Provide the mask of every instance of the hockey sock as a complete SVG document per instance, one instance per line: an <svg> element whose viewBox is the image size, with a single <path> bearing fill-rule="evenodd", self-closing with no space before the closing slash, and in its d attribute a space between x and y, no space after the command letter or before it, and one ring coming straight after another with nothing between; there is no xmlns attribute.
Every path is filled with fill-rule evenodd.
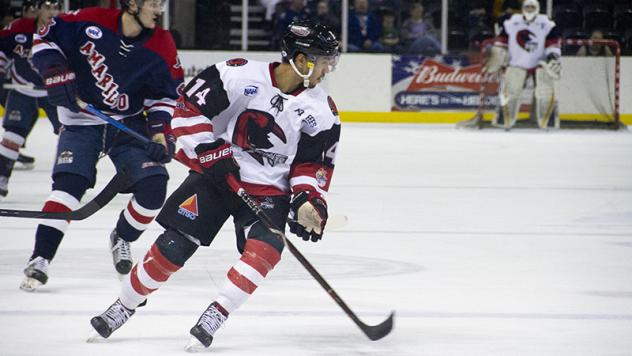
<svg viewBox="0 0 632 356"><path fill-rule="evenodd" d="M25 138L17 133L9 131L5 131L0 142L0 176L9 177L11 175L15 161L18 159L20 147L24 144Z"/></svg>
<svg viewBox="0 0 632 356"><path fill-rule="evenodd" d="M87 189L89 184L88 180L81 176L74 174L59 174L54 177L53 190L51 194L47 199L42 210L45 212L66 212L74 210L80 205L80 200ZM37 228L35 245L32 257L40 256L50 260L54 257L65 232L69 224L69 221L61 220L43 220Z"/></svg>
<svg viewBox="0 0 632 356"><path fill-rule="evenodd" d="M149 294L156 290L174 273L180 269L193 254L197 250L198 246L181 234L172 230L168 230L161 234L144 257L142 262L135 264L130 273L123 281L119 298L124 306L130 309L134 309L139 305L145 301Z"/></svg>
<svg viewBox="0 0 632 356"><path fill-rule="evenodd" d="M162 175L156 175L145 178L136 183L133 190L135 194L130 200L126 208L120 214L116 228L118 235L123 239L129 242L137 240L142 233L146 230L148 226L153 220L160 210L165 199L167 183L167 177Z"/></svg>
<svg viewBox="0 0 632 356"><path fill-rule="evenodd" d="M246 241L245 248L240 260L228 271L226 280L220 291L218 298L216 300L219 305L225 310L227 315L240 307L264 280L268 274L276 265L280 260L281 256L278 250L269 244L265 242L257 240L251 238Z"/></svg>

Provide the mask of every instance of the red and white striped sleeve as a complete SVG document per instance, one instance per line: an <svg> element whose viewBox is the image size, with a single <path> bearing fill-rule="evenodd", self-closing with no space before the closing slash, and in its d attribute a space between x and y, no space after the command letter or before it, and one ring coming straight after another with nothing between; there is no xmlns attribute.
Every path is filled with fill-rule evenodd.
<svg viewBox="0 0 632 356"><path fill-rule="evenodd" d="M182 96L176 104L171 125L172 132L177 139L180 147L176 155L177 158L194 170L201 171L197 158L195 147L202 143L214 141L213 126L210 119L200 112L197 107L193 105Z"/></svg>

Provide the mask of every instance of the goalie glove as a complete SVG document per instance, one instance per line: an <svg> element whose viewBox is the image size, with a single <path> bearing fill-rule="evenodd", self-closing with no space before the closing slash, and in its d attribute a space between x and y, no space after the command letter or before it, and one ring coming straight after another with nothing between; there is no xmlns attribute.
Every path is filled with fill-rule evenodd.
<svg viewBox="0 0 632 356"><path fill-rule="evenodd" d="M541 60L540 64L545 70L548 75L554 80L559 80L561 77L561 62L558 55L552 53L547 56L546 62L542 61Z"/></svg>
<svg viewBox="0 0 632 356"><path fill-rule="evenodd" d="M318 242L322 237L323 231L328 217L327 208L327 204L320 194L314 191L301 191L294 194L290 204L290 210L288 223L290 231L306 241Z"/></svg>

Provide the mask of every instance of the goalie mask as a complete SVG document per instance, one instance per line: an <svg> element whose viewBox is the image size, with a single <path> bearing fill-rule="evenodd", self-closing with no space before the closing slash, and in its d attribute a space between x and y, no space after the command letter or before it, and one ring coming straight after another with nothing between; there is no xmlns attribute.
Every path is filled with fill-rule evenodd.
<svg viewBox="0 0 632 356"><path fill-rule="evenodd" d="M522 5L522 13L528 23L534 20L535 18L539 13L540 9L539 2L536 0L524 0L523 4Z"/></svg>

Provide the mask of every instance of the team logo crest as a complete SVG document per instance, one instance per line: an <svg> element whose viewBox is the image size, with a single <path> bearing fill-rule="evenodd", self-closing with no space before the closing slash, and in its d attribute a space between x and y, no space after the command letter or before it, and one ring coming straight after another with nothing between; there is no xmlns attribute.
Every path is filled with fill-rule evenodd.
<svg viewBox="0 0 632 356"><path fill-rule="evenodd" d="M526 51L529 52L533 52L537 47L536 36L532 32L527 29L523 29L517 33L516 38L518 45Z"/></svg>
<svg viewBox="0 0 632 356"><path fill-rule="evenodd" d="M334 116L338 116L339 115L338 110L335 103L334 103L333 99L329 96L327 98L328 104L332 113Z"/></svg>
<svg viewBox="0 0 632 356"><path fill-rule="evenodd" d="M228 60L227 59L226 63L228 66L235 67L242 66L248 63L248 60L247 60L243 58L236 58Z"/></svg>
<svg viewBox="0 0 632 356"><path fill-rule="evenodd" d="M58 165L63 164L70 164L74 162L73 152L71 151L66 150L66 151L61 152L59 156L58 155L57 163Z"/></svg>
<svg viewBox="0 0 632 356"><path fill-rule="evenodd" d="M327 177L327 171L323 168L321 168L316 172L315 177L318 183L319 187L321 187L321 188L326 186L328 178Z"/></svg>
<svg viewBox="0 0 632 356"><path fill-rule="evenodd" d="M178 214L182 215L191 220L195 220L198 216L197 194L194 194L182 203L179 205Z"/></svg>
<svg viewBox="0 0 632 356"><path fill-rule="evenodd" d="M26 35L22 34L17 34L15 37L15 41L22 44L26 43L28 39Z"/></svg>
<svg viewBox="0 0 632 356"><path fill-rule="evenodd" d="M101 38L103 34L101 29L95 26L88 26L85 31L88 37L92 38L93 39L99 39Z"/></svg>
<svg viewBox="0 0 632 356"><path fill-rule="evenodd" d="M265 151L265 149L271 149L274 145L270 140L269 134L272 134L284 143L288 143L283 130L275 121L273 116L268 112L251 109L248 109L240 114L238 117L232 139L233 143L241 148L255 159L262 165L264 164L264 157L271 166L286 162L288 157L277 153Z"/></svg>

